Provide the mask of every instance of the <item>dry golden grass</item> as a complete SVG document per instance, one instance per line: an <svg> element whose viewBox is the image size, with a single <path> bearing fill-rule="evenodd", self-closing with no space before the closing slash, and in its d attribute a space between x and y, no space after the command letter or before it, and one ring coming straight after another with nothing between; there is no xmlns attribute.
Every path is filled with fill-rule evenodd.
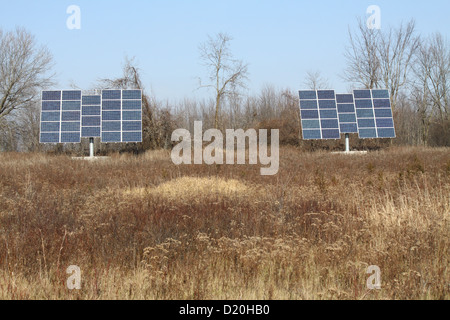
<svg viewBox="0 0 450 320"><path fill-rule="evenodd" d="M135 188L125 191L125 195L143 197L149 195L163 199L167 201L189 202L196 201L202 201L214 197L218 198L223 197L239 197L250 193L254 194L256 191L252 188L237 180L233 179L225 179L217 177L182 177L180 178L174 179L152 188Z"/></svg>
<svg viewBox="0 0 450 320"><path fill-rule="evenodd" d="M0 299L449 299L450 197L450 149L395 148L362 156L332 155L326 152L303 153L291 148L282 148L279 175L261 177L258 166L241 165L231 166L174 166L167 151L149 152L141 156L115 155L111 159L93 162L73 160L67 157L36 154L0 154ZM66 267L76 265L82 269L82 290L67 290ZM382 290L368 291L366 269L371 264L381 268Z"/></svg>

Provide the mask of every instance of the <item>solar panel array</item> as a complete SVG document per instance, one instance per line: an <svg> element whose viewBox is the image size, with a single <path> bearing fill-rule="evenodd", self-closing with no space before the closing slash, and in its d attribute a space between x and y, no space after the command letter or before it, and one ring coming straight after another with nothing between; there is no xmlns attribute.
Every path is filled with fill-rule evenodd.
<svg viewBox="0 0 450 320"><path fill-rule="evenodd" d="M335 94L333 90L307 90L299 92L303 137L305 140L318 139L339 139L341 133L359 133L359 137L363 139L368 138L395 138L395 131L391 107L389 94L388 90L383 90L374 89L370 90L355 90L350 94Z"/></svg>
<svg viewBox="0 0 450 320"><path fill-rule="evenodd" d="M388 90L354 90L353 94L355 99L355 104L358 121L359 133L359 138L395 138L395 132L393 118Z"/></svg>
<svg viewBox="0 0 450 320"><path fill-rule="evenodd" d="M81 141L80 132L80 123L81 95L81 91L77 90L72 90L68 91L47 91L43 92L42 97L41 128L40 142L45 143L78 143Z"/></svg>
<svg viewBox="0 0 450 320"><path fill-rule="evenodd" d="M95 137L100 137L101 135L100 131L101 117L101 95L87 95L82 97L82 117L81 126L82 124L81 133L81 137L88 137L86 138Z"/></svg>
<svg viewBox="0 0 450 320"><path fill-rule="evenodd" d="M102 142L142 142L142 99L140 90L103 90L102 95Z"/></svg>
<svg viewBox="0 0 450 320"><path fill-rule="evenodd" d="M81 137L101 137L101 142L142 142L142 90L103 90L100 95L82 95L81 90L69 90L65 91L42 91L41 127L40 143L81 143Z"/></svg>
<svg viewBox="0 0 450 320"><path fill-rule="evenodd" d="M339 117L340 129L340 133L358 133L358 129L355 108L353 94L337 94L336 97Z"/></svg>
<svg viewBox="0 0 450 320"><path fill-rule="evenodd" d="M339 139L340 135L336 99L334 90L316 90L312 91L300 91L300 106L302 122L303 134L303 139Z"/></svg>

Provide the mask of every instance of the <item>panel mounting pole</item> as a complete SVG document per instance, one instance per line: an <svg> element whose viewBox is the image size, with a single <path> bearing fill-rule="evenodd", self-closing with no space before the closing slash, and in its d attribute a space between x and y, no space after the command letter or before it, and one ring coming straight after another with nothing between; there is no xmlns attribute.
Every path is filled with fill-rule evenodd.
<svg viewBox="0 0 450 320"><path fill-rule="evenodd" d="M94 158L94 139L92 136L90 139L89 137L90 145L90 158Z"/></svg>
<svg viewBox="0 0 450 320"><path fill-rule="evenodd" d="M345 152L350 152L349 134L350 133L346 133L345 136Z"/></svg>

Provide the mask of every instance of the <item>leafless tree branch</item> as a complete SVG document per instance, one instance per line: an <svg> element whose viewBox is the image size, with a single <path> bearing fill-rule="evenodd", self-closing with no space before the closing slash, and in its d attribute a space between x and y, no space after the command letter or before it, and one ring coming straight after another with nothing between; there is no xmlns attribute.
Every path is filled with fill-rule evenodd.
<svg viewBox="0 0 450 320"><path fill-rule="evenodd" d="M201 60L204 66L209 69L209 83L205 85L202 85L201 80L199 88L214 88L216 97L215 110L215 128L218 128L219 124L219 117L220 105L224 97L236 92L238 88L245 88L248 77L248 65L239 60L235 60L232 55L230 49L229 44L232 39L231 37L223 33L219 33L214 38L209 36L207 41L199 46Z"/></svg>

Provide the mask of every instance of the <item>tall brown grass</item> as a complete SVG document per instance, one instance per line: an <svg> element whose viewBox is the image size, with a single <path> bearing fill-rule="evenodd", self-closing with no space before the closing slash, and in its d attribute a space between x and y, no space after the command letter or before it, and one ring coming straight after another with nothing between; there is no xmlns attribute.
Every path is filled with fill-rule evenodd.
<svg viewBox="0 0 450 320"><path fill-rule="evenodd" d="M75 161L68 157L37 154L0 154L0 299L450 299L449 259L450 213L450 149L397 148L355 156L338 155L325 152L304 153L292 148L282 148L279 173L275 176L261 176L259 166L241 165L210 165L174 166L167 152L158 151L139 156L117 155L102 161ZM82 290L68 290L66 268L74 264L81 268ZM366 269L371 264L381 268L381 290L368 290Z"/></svg>

